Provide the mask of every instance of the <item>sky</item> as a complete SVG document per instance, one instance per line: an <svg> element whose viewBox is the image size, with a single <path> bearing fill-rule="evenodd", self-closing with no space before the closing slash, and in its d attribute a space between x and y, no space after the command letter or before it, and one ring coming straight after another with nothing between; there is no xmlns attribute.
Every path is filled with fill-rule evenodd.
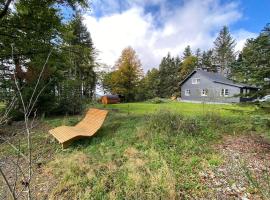
<svg viewBox="0 0 270 200"><path fill-rule="evenodd" d="M149 69L158 66L162 58L169 52L174 56L178 55L181 56L184 49L189 44L194 52L198 48L205 50L213 47L213 43L223 25L228 26L233 37L237 43L234 51L240 51L243 47L247 38L256 37L263 28L270 20L270 0L177 0L92 0L91 5L91 11L84 14L84 22L91 34L95 46L98 51L98 61L112 67L125 47L130 46L135 49L145 72Z"/></svg>

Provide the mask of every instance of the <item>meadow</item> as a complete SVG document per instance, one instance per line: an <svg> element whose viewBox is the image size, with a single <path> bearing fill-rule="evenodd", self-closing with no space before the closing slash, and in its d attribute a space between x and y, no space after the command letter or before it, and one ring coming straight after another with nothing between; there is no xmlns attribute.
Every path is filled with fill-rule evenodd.
<svg viewBox="0 0 270 200"><path fill-rule="evenodd" d="M33 136L34 155L42 155L42 159L38 158L42 167L38 169L37 184L47 185L42 192L38 192L37 196L41 199L135 199L206 199L225 198L229 197L225 189L239 184L239 180L232 176L228 176L228 180L217 188L213 186L211 173L215 174L216 170L227 165L228 157L217 148L229 137L235 139L245 137L261 136L266 138L269 133L268 121L269 114L263 112L253 105L223 105L170 102L155 104L147 102L143 103L126 103L103 106L99 104L88 105L90 107L96 107L110 110L109 115L100 131L94 137L76 141L67 149L62 151L60 146L46 131L50 128L62 125L75 125L83 116L72 116L45 118L40 120L42 126L36 130ZM260 199L268 196L270 193L262 193L260 189L256 188L243 172L243 180L246 190L241 192L235 192L237 199L247 194ZM7 146L1 145L1 156L12 154L12 150L7 151ZM262 185L267 183L260 180ZM239 170L243 169L241 165Z"/></svg>

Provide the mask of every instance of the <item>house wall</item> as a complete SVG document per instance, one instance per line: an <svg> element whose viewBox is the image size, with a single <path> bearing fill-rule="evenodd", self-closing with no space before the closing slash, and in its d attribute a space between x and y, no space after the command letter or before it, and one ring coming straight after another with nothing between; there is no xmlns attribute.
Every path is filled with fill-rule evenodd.
<svg viewBox="0 0 270 200"><path fill-rule="evenodd" d="M240 94L240 88L232 86L216 83L201 74L197 71L184 83L182 84L181 89L181 97L183 100L198 101L214 102L227 103L240 102L240 97L234 97L232 96ZM220 95L222 89L228 89L229 91L229 95L230 96L226 97ZM198 84L192 84L192 78L200 78L200 83ZM201 96L201 90L203 89L207 89L208 91L208 95L206 96ZM185 96L185 89L189 89L191 92L190 96Z"/></svg>

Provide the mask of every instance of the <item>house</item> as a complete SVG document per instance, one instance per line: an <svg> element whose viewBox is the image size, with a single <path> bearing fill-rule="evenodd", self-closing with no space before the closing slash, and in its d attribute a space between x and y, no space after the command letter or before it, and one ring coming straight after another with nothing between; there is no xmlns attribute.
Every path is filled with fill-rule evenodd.
<svg viewBox="0 0 270 200"><path fill-rule="evenodd" d="M253 86L249 86L244 84L236 83L226 78L220 74L212 72L208 72L203 70L195 70L187 76L180 84L181 94L181 99L187 101L211 102L230 103L235 103L249 101L253 99L248 96L259 89L259 88Z"/></svg>

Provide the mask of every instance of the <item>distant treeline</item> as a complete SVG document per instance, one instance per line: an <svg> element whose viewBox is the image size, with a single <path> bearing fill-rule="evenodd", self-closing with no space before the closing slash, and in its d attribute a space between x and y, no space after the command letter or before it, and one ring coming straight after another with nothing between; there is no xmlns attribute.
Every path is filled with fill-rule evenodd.
<svg viewBox="0 0 270 200"><path fill-rule="evenodd" d="M121 56L111 72L103 72L101 75L101 85L105 93L119 94L125 97L125 101L139 101L159 97L166 98L180 95L179 83L190 73L195 69L202 69L208 71L219 73L229 78L239 82L259 86L263 89L259 91L258 95L262 95L270 93L270 82L265 80L270 77L270 25L268 23L257 38L252 38L247 40L242 52L235 52L235 47L236 43L229 32L228 27L224 26L220 31L218 36L215 40L212 48L206 51L202 51L199 49L192 53L191 47L187 46L184 51L182 56L172 57L169 52L167 56L163 57L159 66L150 70L144 76L141 67L141 63L134 50L130 47L124 49Z"/></svg>

